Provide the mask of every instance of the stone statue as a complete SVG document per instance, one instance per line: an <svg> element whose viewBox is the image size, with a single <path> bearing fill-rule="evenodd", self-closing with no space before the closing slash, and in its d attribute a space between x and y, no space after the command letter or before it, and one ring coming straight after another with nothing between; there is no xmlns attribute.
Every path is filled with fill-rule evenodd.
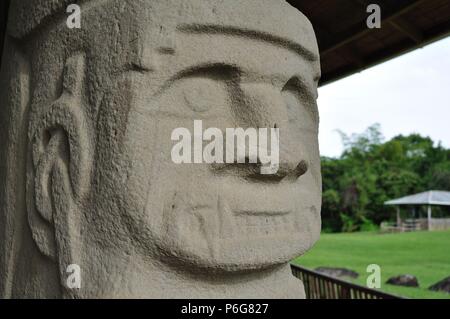
<svg viewBox="0 0 450 319"><path fill-rule="evenodd" d="M1 70L0 123L0 295L5 298L301 298L305 295L301 281L292 276L288 261L308 251L320 235L321 182L318 143L317 85L320 75L318 51L313 29L306 17L282 0L223 1L219 0L92 0L80 1L80 28L69 28L66 22L69 0L15 0L11 4ZM171 159L171 132L178 127L192 127L193 120L203 120L203 126L222 129L238 127L279 128L280 162L277 173L265 175L253 169L256 164L176 164Z"/></svg>

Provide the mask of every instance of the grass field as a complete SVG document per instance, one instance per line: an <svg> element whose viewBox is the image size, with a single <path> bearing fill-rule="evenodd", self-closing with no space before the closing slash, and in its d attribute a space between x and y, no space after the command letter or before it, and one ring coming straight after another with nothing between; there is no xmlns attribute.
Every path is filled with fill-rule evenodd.
<svg viewBox="0 0 450 319"><path fill-rule="evenodd" d="M357 271L360 275L358 279L350 281L366 286L366 279L369 274L365 271L369 264L378 264L381 268L382 284L380 290L411 298L450 298L450 294L433 292L426 289L431 285L445 278L450 275L450 231L416 232L393 234L381 234L372 232L335 234L322 234L321 238L309 252L293 261L295 263L312 269L319 266L343 267ZM420 288L401 287L385 284L388 278L400 274L411 274L417 276Z"/></svg>

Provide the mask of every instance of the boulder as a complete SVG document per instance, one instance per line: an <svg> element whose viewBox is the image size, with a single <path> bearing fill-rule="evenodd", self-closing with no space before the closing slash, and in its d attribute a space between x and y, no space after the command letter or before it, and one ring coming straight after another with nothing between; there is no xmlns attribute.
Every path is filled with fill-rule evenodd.
<svg viewBox="0 0 450 319"><path fill-rule="evenodd" d="M330 276L339 278L343 277L358 278L359 274L355 271L344 268L323 267L318 267L314 269L316 271L323 274Z"/></svg>
<svg viewBox="0 0 450 319"><path fill-rule="evenodd" d="M450 293L450 276L436 283L428 288L430 290L435 291L439 291L443 292Z"/></svg>
<svg viewBox="0 0 450 319"><path fill-rule="evenodd" d="M388 284L401 286L414 287L418 287L419 285L417 278L415 276L407 274L403 275L401 275L392 277L388 279L386 283Z"/></svg>

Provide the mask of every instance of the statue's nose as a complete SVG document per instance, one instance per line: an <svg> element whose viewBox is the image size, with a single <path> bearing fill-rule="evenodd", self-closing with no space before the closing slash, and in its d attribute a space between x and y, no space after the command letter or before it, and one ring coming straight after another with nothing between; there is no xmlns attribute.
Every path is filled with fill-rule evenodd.
<svg viewBox="0 0 450 319"><path fill-rule="evenodd" d="M236 103L234 113L238 123L241 127L266 128L279 128L279 168L276 174L282 176L289 176L298 177L304 174L308 170L307 154L303 153L304 148L299 140L295 140L290 126L288 109L280 89L270 84L264 83L245 83L240 85L241 95L239 103ZM271 148L269 142L267 147Z"/></svg>
<svg viewBox="0 0 450 319"><path fill-rule="evenodd" d="M245 83L240 85L240 97L238 102L235 106L235 114L239 124L249 127L262 128L271 128L275 127L280 128L286 126L288 119L287 109L280 90L272 85L259 83Z"/></svg>

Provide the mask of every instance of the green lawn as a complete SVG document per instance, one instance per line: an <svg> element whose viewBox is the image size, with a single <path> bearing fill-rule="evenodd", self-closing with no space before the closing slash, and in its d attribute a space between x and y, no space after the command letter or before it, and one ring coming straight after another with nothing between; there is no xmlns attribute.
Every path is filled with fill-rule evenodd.
<svg viewBox="0 0 450 319"><path fill-rule="evenodd" d="M395 294L412 298L450 298L450 294L433 292L426 289L431 285L445 278L450 275L450 231L434 232L416 232L393 234L381 234L372 232L358 233L328 234L322 234L321 238L309 252L293 261L295 263L312 269L319 266L343 267L357 271L360 275L354 282L365 286L368 274L365 270L369 264L378 264L381 268L382 283L381 290ZM385 284L387 278L401 274L414 274L418 279L420 287L416 288L402 287Z"/></svg>

